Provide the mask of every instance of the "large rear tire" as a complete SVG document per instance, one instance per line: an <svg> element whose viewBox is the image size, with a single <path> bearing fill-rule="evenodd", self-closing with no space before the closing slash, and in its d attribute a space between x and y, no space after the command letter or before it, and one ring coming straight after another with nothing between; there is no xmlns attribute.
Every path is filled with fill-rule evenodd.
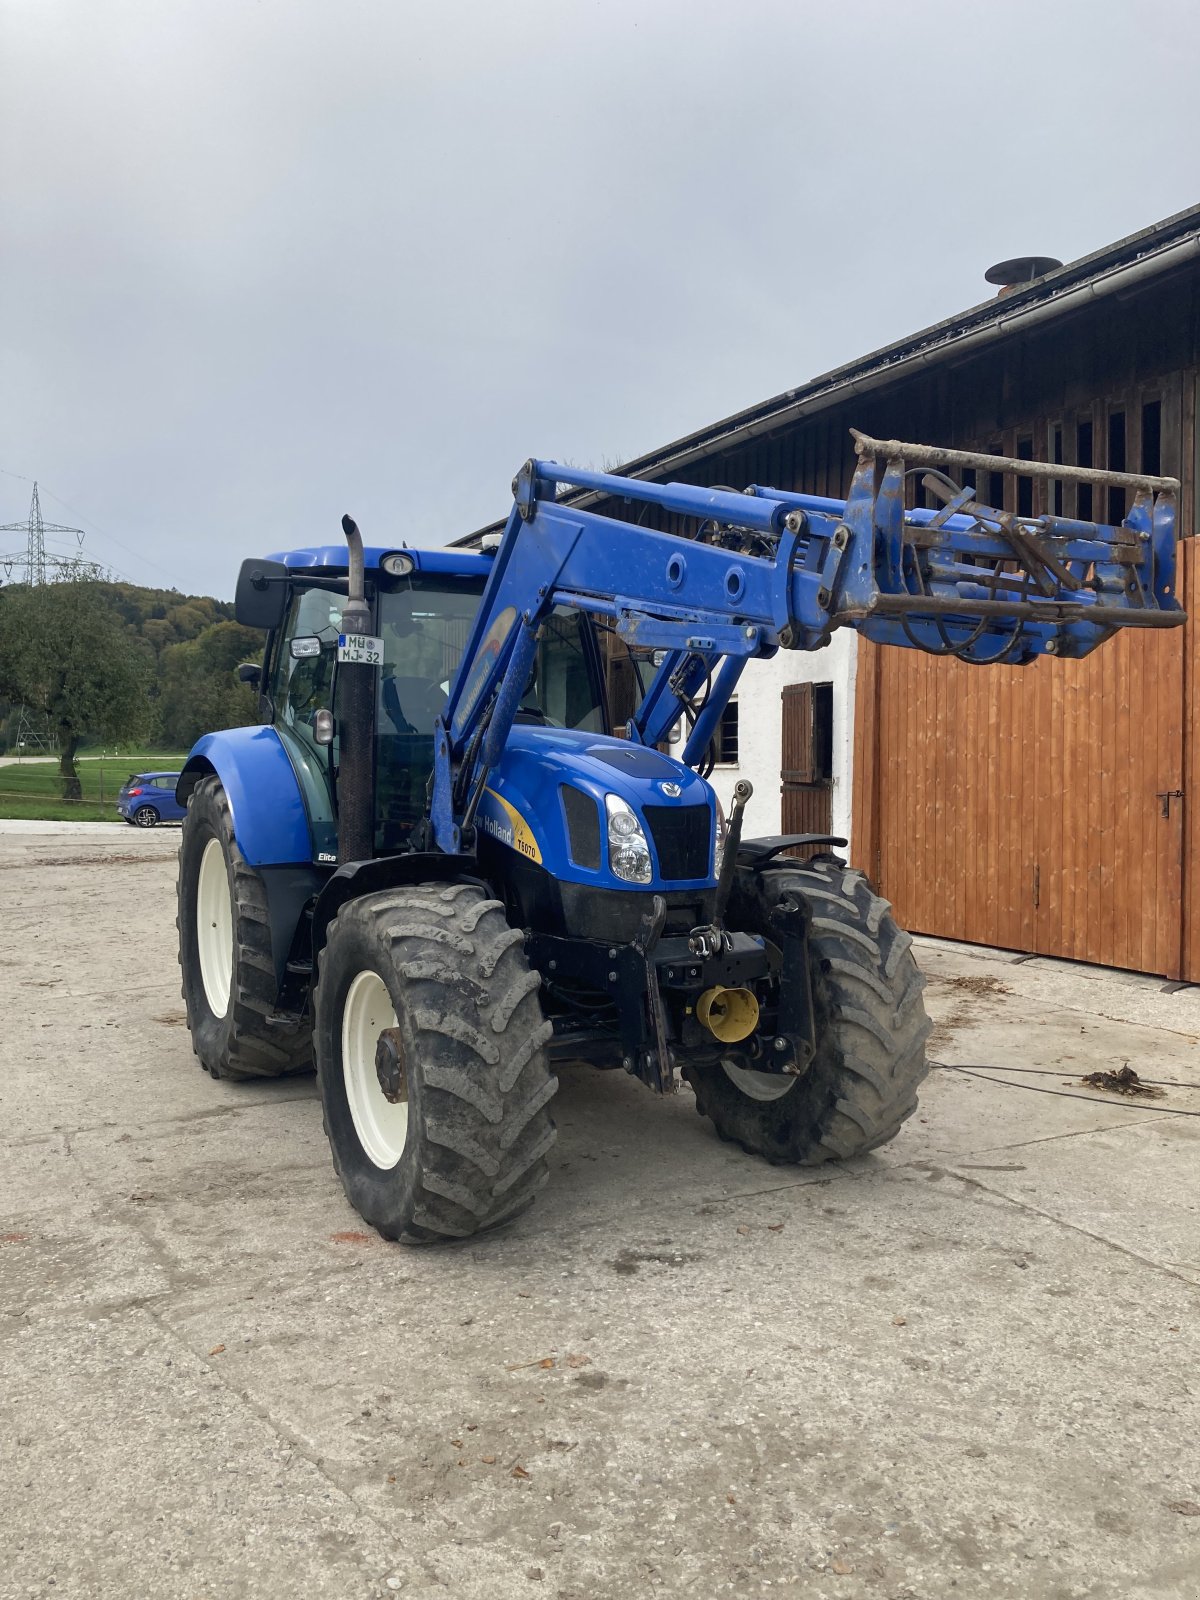
<svg viewBox="0 0 1200 1600"><path fill-rule="evenodd" d="M228 800L218 778L209 775L196 784L183 823L177 883L179 950L183 996L194 1052L212 1077L235 1079L274 1077L312 1069L311 1039L306 1027L274 1021L276 985L265 883L246 862L236 843Z"/></svg>
<svg viewBox="0 0 1200 1600"><path fill-rule="evenodd" d="M538 976L525 961L522 933L509 927L500 904L475 885L418 885L361 897L344 906L332 924L320 960L315 999L315 1048L325 1124L335 1167L352 1206L385 1237L417 1245L464 1238L509 1221L527 1208L548 1178L547 1154L556 1137L548 1106L558 1086L542 1049L552 1030L541 1013Z"/></svg>
<svg viewBox="0 0 1200 1600"><path fill-rule="evenodd" d="M684 1066L684 1075L694 1087L698 1112L712 1120L719 1135L774 1163L816 1164L860 1155L890 1141L917 1106L917 1089L929 1071L923 1048L930 1029L922 998L924 982L911 953L911 937L897 926L887 902L874 893L863 874L828 861L787 865L756 873L739 869L727 917L730 928L773 938L769 914L785 894L801 898L812 908L809 947L817 1038L815 1058L800 1078L756 1072L730 1060Z"/></svg>

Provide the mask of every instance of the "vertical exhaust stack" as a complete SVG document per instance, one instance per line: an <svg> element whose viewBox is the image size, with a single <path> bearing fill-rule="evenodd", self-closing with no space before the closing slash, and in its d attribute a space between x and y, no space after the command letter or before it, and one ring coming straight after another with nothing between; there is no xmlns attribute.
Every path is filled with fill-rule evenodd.
<svg viewBox="0 0 1200 1600"><path fill-rule="evenodd" d="M338 663L338 727L340 739L337 788L338 806L338 864L367 859L374 854L373 736L375 669L364 662L344 660ZM370 611L365 598L363 542L359 529L348 513L341 520L349 551L348 597L341 616L341 631L345 636L365 635L369 633Z"/></svg>

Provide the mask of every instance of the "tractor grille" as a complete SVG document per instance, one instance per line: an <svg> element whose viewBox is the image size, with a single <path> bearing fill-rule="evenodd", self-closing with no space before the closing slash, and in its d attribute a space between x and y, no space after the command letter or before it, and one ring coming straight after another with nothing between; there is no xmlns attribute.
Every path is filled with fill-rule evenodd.
<svg viewBox="0 0 1200 1600"><path fill-rule="evenodd" d="M708 805L688 806L645 806L643 810L658 858L661 877L669 881L707 878L710 874L712 839L712 813Z"/></svg>

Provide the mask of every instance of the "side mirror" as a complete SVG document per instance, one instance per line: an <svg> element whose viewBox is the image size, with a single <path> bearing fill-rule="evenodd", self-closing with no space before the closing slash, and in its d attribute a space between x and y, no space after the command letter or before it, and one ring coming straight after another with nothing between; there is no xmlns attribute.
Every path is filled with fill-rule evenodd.
<svg viewBox="0 0 1200 1600"><path fill-rule="evenodd" d="M254 662L246 662L240 664L237 669L237 676L239 681L249 685L253 688L258 688L261 682L262 672L261 664Z"/></svg>
<svg viewBox="0 0 1200 1600"><path fill-rule="evenodd" d="M243 562L239 575L235 596L235 619L244 626L268 630L278 627L283 620L288 604L290 573L286 565L281 562L252 558Z"/></svg>

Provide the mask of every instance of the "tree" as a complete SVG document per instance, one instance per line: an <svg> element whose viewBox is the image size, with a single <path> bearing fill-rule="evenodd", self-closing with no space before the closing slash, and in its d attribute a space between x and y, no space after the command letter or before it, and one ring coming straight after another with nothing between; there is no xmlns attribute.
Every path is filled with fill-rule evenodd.
<svg viewBox="0 0 1200 1600"><path fill-rule="evenodd" d="M149 642L155 653L156 658L170 645L177 642L179 637L171 623L167 619L147 618L141 625L141 635Z"/></svg>
<svg viewBox="0 0 1200 1600"><path fill-rule="evenodd" d="M166 647L161 657L160 735L167 744L187 748L204 733L251 724L258 718L255 694L234 676L239 662L260 659L264 641L261 633L226 620L209 626L194 639Z"/></svg>
<svg viewBox="0 0 1200 1600"><path fill-rule="evenodd" d="M150 712L147 690L151 672L144 647L132 637L102 585L87 581L67 581L6 590L0 613L0 696L48 716L59 738L62 798L75 801L83 797L74 756L86 736L125 741L139 739L148 727Z"/></svg>

